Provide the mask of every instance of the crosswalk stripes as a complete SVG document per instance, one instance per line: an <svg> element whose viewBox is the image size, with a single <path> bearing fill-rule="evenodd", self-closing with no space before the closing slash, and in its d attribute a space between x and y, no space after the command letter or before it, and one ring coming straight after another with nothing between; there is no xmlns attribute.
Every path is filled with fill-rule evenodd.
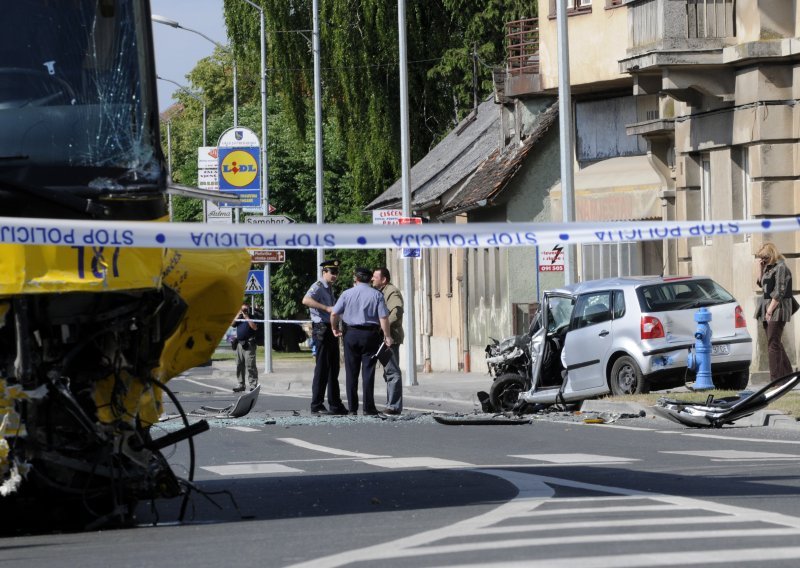
<svg viewBox="0 0 800 568"><path fill-rule="evenodd" d="M680 451L660 451L659 453L691 456L704 458L708 458L712 461L734 461L738 462L751 461L787 461L800 460L800 456L792 454L733 450L706 450L696 451L682 450Z"/></svg>
<svg viewBox="0 0 800 568"><path fill-rule="evenodd" d="M506 479L519 488L517 497L486 513L448 526L379 545L341 553L295 565L291 568L334 567L357 563L364 565L392 561L415 565L482 566L571 567L707 566L710 562L734 565L750 560L766 566L766 560L788 560L795 566L800 559L800 546L791 546L800 536L800 518L695 499L648 493L503 470L474 470ZM580 497L557 497L554 487L563 487L590 493ZM525 557L524 562L496 561L499 551L515 551L513 558ZM586 555L587 546L592 550L591 556Z"/></svg>

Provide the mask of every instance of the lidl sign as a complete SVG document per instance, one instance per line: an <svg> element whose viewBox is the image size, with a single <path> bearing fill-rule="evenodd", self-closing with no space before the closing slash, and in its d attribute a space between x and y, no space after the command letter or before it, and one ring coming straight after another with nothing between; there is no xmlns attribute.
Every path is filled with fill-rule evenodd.
<svg viewBox="0 0 800 568"><path fill-rule="evenodd" d="M259 157L260 149L256 147L245 147L243 148L225 148L219 150L219 178L221 190L237 190L260 189L260 170Z"/></svg>
<svg viewBox="0 0 800 568"><path fill-rule="evenodd" d="M261 207L261 194L260 147L220 147L218 154L218 165L219 187L220 191L238 194L242 200L237 206L244 207ZM220 203L221 206L232 206L226 203Z"/></svg>

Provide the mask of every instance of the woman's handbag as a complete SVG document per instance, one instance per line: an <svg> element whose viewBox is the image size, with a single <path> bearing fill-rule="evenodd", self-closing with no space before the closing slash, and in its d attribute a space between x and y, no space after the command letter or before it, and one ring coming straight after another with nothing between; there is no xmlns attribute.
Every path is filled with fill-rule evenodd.
<svg viewBox="0 0 800 568"><path fill-rule="evenodd" d="M792 299L792 306L791 313L794 314L800 309L800 303L792 296L791 301Z"/></svg>

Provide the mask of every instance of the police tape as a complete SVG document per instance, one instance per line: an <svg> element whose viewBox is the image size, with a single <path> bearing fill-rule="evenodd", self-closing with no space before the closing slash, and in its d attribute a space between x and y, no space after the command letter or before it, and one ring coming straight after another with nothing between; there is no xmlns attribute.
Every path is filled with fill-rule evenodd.
<svg viewBox="0 0 800 568"><path fill-rule="evenodd" d="M254 248L289 249L323 248L328 249L437 248L477 248L607 243L797 231L800 227L800 217L786 217L761 220L636 222L515 223L434 223L415 225L323 224L252 225L248 224L227 225L196 223L172 223L117 221L87 221L0 217L0 244L47 245L82 247L117 247L195 249L231 249Z"/></svg>

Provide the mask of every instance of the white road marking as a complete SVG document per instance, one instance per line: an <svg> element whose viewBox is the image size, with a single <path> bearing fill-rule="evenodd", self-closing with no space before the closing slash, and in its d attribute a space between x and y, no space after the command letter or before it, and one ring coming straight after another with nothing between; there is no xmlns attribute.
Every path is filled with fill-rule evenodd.
<svg viewBox="0 0 800 568"><path fill-rule="evenodd" d="M418 468L445 469L460 467L475 467L474 465L464 462L449 460L433 457L406 457L402 458L393 458L373 459L359 460L366 464L389 469Z"/></svg>
<svg viewBox="0 0 800 568"><path fill-rule="evenodd" d="M591 454L579 453L567 453L565 454L533 454L511 455L509 457L532 460L535 460L558 464L576 464L627 463L641 460L638 459Z"/></svg>
<svg viewBox="0 0 800 568"><path fill-rule="evenodd" d="M303 448L330 454L354 458L368 459L385 458L390 456L385 456L354 452L315 444L295 438L277 438L277 440L292 445Z"/></svg>
<svg viewBox="0 0 800 568"><path fill-rule="evenodd" d="M689 552L649 553L625 555L595 556L539 559L531 558L524 561L516 561L492 563L481 563L481 568L573 568L577 566L584 568L644 568L658 566L677 566L723 564L735 566L748 561L756 562L755 566L768 560L784 560L800 558L800 547L766 547L762 548L734 549L730 548ZM451 565L450 568L471 568L476 565L464 564L462 565Z"/></svg>
<svg viewBox="0 0 800 568"><path fill-rule="evenodd" d="M626 489L509 471L480 469L474 471L502 478L518 487L519 493L514 499L486 513L445 527L357 550L352 550L295 565L291 568L331 568L358 562L373 565L382 560L430 557L425 564L436 564L435 555L474 550L506 550L510 547L533 548L543 544L576 544L600 542L672 542L687 539L709 540L706 549L699 551L683 551L670 544L668 550L656 549L652 552L601 556L557 558L537 557L534 551L525 561L479 564L499 568L518 567L567 568L636 567L686 565L705 565L717 563L736 565L748 560L800 559L800 547L733 548L713 545L715 538L737 538L737 544L750 537L800 535L800 518L702 500ZM544 513L552 509L536 510L545 503L554 508L574 501L568 498L553 499L554 492L550 484L650 501L653 505L643 505L638 510L665 505L707 514L693 516L641 519L588 519L584 509L564 508L562 512L583 515L583 520L563 524L570 528L585 528L580 523L589 523L588 528L646 525L666 526L703 523L701 530L656 531L648 533L631 533L615 530L601 534L570 535L464 542L464 536L493 534L500 535L523 528L508 525L505 521ZM724 523L755 523L758 528L723 528ZM601 517L613 507L587 508L589 512ZM547 522L531 530L552 530L554 524ZM459 539L458 544L436 545L436 541ZM598 497L597 502L609 502L609 497ZM582 497L581 501L591 504L592 497ZM705 523L717 525L710 530ZM618 507L629 512L629 507Z"/></svg>
<svg viewBox="0 0 800 568"><path fill-rule="evenodd" d="M302 470L279 464L271 463L254 463L250 464L244 464L213 466L202 466L201 469L223 476L261 475L268 474L302 473Z"/></svg>
<svg viewBox="0 0 800 568"><path fill-rule="evenodd" d="M209 388L228 393L235 395L230 388L225 388L212 385L182 376L173 377L170 381L181 380L201 386L205 388Z"/></svg>
<svg viewBox="0 0 800 568"><path fill-rule="evenodd" d="M227 429L230 429L245 432L260 432L261 430L254 428L242 426L227 426Z"/></svg>
<svg viewBox="0 0 800 568"><path fill-rule="evenodd" d="M730 441L740 441L758 443L786 444L793 445L800 445L800 441L792 440L777 440L754 438L736 437L710 434L694 433L682 433L682 435L690 437L697 437Z"/></svg>
<svg viewBox="0 0 800 568"><path fill-rule="evenodd" d="M712 458L716 461L741 460L791 459L795 460L800 459L800 456L786 454L736 450L720 450L690 451L687 450L683 451L659 451L659 453L668 454L672 454Z"/></svg>
<svg viewBox="0 0 800 568"><path fill-rule="evenodd" d="M740 517L733 517L722 515L703 515L703 516L652 518L626 519L617 520L581 521L572 520L561 523L549 522L545 523L504 525L499 527L484 527L475 535L494 534L504 534L518 532L530 532L564 530L573 530L593 528L615 528L649 526L655 525L659 526L678 525L682 527L689 525L702 525L698 528L703 531L711 524L753 523L752 519Z"/></svg>
<svg viewBox="0 0 800 568"><path fill-rule="evenodd" d="M640 505L636 506L632 505L600 507L568 508L556 509L538 510L520 515L526 517L557 516L577 514L584 514L622 512L634 513L639 512L665 511L688 510L692 510L696 508L670 504L655 504L651 505Z"/></svg>

